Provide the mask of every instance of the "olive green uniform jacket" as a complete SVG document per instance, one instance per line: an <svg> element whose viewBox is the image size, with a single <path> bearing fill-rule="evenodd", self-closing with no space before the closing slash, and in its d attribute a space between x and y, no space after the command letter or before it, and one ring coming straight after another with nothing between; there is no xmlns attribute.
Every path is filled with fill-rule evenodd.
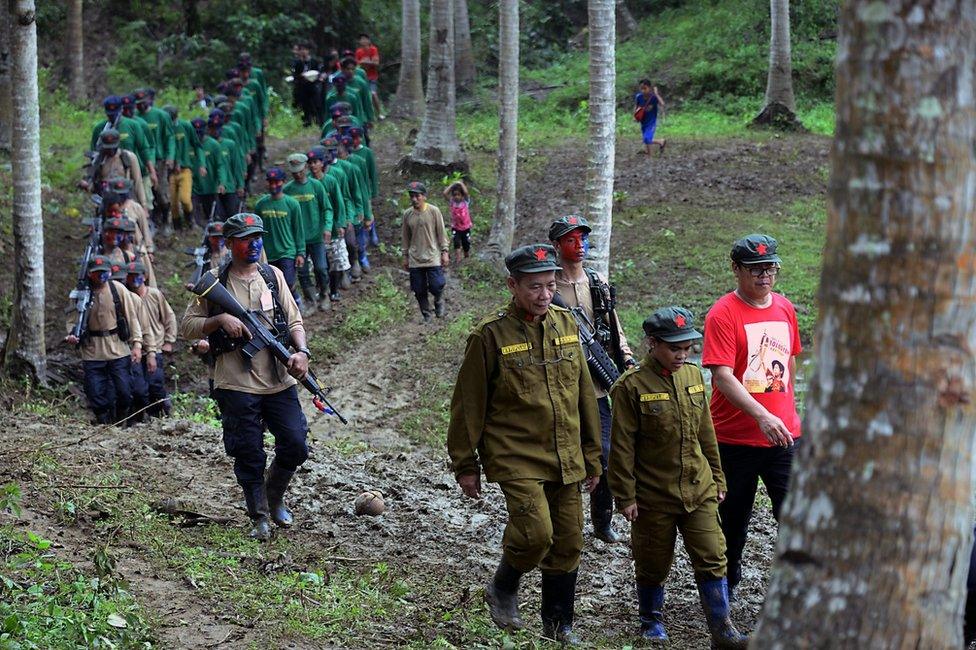
<svg viewBox="0 0 976 650"><path fill-rule="evenodd" d="M568 310L552 305L539 323L526 320L524 312L512 301L506 308L491 315L476 326L469 337L453 394L448 435L448 450L456 476L479 472L482 465L488 482L501 482L517 479L535 479L570 484L601 473L600 418L589 372L583 356L575 321Z"/></svg>
<svg viewBox="0 0 976 650"><path fill-rule="evenodd" d="M709 410L700 367L687 363L673 374L648 354L640 368L633 368L624 373L611 389L612 415L611 438L608 478L611 490L621 508L637 503L639 507L677 513L692 512L718 491L726 491L715 434Z"/></svg>

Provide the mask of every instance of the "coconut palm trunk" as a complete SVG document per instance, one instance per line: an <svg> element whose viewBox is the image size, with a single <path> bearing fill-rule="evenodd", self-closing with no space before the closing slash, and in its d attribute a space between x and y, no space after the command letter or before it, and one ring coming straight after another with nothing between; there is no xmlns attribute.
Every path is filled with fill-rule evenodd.
<svg viewBox="0 0 976 650"><path fill-rule="evenodd" d="M423 121L414 146L405 161L407 168L426 168L441 171L467 170L467 163L456 134L456 98L454 68L454 0L430 0L430 15L429 53L426 104Z"/></svg>
<svg viewBox="0 0 976 650"><path fill-rule="evenodd" d="M422 81L420 0L402 0L401 7L402 24L401 29L401 60L396 98L389 108L389 113L394 117L410 119L420 118L423 113L424 98Z"/></svg>
<svg viewBox="0 0 976 650"><path fill-rule="evenodd" d="M456 85L459 90L469 91L474 85L476 77L476 69L471 41L470 24L468 11L467 0L454 0L455 50L455 65Z"/></svg>
<svg viewBox="0 0 976 650"><path fill-rule="evenodd" d="M760 114L755 118L754 123L761 125L770 125L782 128L795 128L799 126L795 114L796 108L792 80L791 45L789 9L789 0L770 0L770 47L764 107Z"/></svg>
<svg viewBox="0 0 976 650"><path fill-rule="evenodd" d="M816 370L806 402L805 437L783 514L770 586L753 648L962 648L961 617L972 538L973 460L976 424L976 231L973 227L976 123L976 14L970 1L914 5L910 12L901 1L854 0L843 4L838 44L836 133L832 155L827 234L820 288Z"/></svg>
<svg viewBox="0 0 976 650"><path fill-rule="evenodd" d="M609 275L610 244L612 227L612 200L614 181L615 132L615 0L588 0L589 38L589 152L586 182L586 217L591 225L589 264L605 276Z"/></svg>
<svg viewBox="0 0 976 650"><path fill-rule="evenodd" d="M33 0L16 0L9 3L10 42L12 55L12 100L14 108L12 137L11 168L13 183L13 202L12 217L14 244L13 267L14 276L13 309L11 325L4 350L4 370L9 375L28 374L41 383L46 383L44 252L44 242L41 206L40 175L39 118L35 8Z"/></svg>
<svg viewBox="0 0 976 650"><path fill-rule="evenodd" d="M500 128L498 158L497 201L488 242L482 254L482 258L490 261L501 269L504 257L512 248L516 218L517 126L519 103L519 0L499 0L499 116Z"/></svg>
<svg viewBox="0 0 976 650"><path fill-rule="evenodd" d="M86 101L84 66L84 48L83 43L84 39L83 20L83 0L71 0L68 7L67 36L68 49L66 53L68 57L65 68L68 78L69 97L73 102L80 103Z"/></svg>

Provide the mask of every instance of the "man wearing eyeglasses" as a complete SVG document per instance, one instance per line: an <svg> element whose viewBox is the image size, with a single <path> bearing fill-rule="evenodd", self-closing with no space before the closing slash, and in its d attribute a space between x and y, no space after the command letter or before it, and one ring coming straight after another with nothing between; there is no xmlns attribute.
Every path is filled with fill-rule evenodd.
<svg viewBox="0 0 976 650"><path fill-rule="evenodd" d="M576 581L583 543L581 486L591 494L600 482L601 466L600 416L587 364L584 359L576 323L570 311L551 304L556 288L555 272L560 270L552 245L538 244L518 248L505 258L512 301L477 325L470 335L453 394L447 447L458 484L466 497L481 498L481 469L488 481L498 483L505 497L508 519L503 538L503 557L485 593L492 619L500 628L513 629L523 627L518 608L518 587L521 576L538 567L542 573L541 610L544 635L566 644L579 640L572 631Z"/></svg>
<svg viewBox="0 0 976 650"><path fill-rule="evenodd" d="M787 298L773 291L781 263L775 238L762 234L753 234L736 241L731 250L732 271L737 283L736 289L719 299L706 316L702 364L712 371L713 396L710 407L719 446L722 467L727 481L727 496L719 507L721 525L727 541L728 577L730 596L741 579L741 559L759 479L766 486L777 521L786 495L797 440L801 434L794 396L796 357L802 350L794 306Z"/></svg>

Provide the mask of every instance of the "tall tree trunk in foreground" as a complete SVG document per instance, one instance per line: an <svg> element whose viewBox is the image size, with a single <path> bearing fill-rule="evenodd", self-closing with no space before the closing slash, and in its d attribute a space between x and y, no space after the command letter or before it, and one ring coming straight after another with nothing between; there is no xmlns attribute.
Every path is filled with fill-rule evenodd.
<svg viewBox="0 0 976 650"><path fill-rule="evenodd" d="M837 121L829 196L829 218L820 289L816 373L806 402L806 445L800 448L791 494L786 503L766 605L752 645L758 648L961 648L961 616L971 544L974 434L976 427L976 231L973 227L976 121L973 72L976 62L976 13L970 0L907 6L898 0L845 2L841 15L837 70Z"/></svg>
<svg viewBox="0 0 976 650"><path fill-rule="evenodd" d="M46 365L44 309L45 297L44 274L44 245L40 185L39 118L35 8L33 0L12 0L9 5L11 12L12 85L14 110L11 157L13 182L14 288L12 321L4 352L4 368L7 374L29 373L43 384L46 380Z"/></svg>
<svg viewBox="0 0 976 650"><path fill-rule="evenodd" d="M590 236L590 265L605 276L609 276L609 264L612 223L612 200L614 181L615 129L615 0L588 0L589 48L589 153L586 184L586 217L592 229Z"/></svg>
<svg viewBox="0 0 976 650"><path fill-rule="evenodd" d="M792 81L791 44L789 10L789 0L770 0L770 47L764 107L760 114L753 120L756 125L770 125L786 129L802 128L795 116L796 109Z"/></svg>
<svg viewBox="0 0 976 650"><path fill-rule="evenodd" d="M401 118L415 119L421 117L423 110L424 95L422 81L420 9L419 0L402 0L401 11L402 18L401 35L401 62L396 97L390 108L391 115Z"/></svg>
<svg viewBox="0 0 976 650"><path fill-rule="evenodd" d="M634 34L638 28L637 22L628 8L625 0L615 0L616 4L616 33L618 41L624 41Z"/></svg>
<svg viewBox="0 0 976 650"><path fill-rule="evenodd" d="M68 8L68 33L67 64L65 68L68 78L69 98L77 104L86 101L84 62L84 48L83 43L84 39L83 20L83 0L70 0Z"/></svg>
<svg viewBox="0 0 976 650"><path fill-rule="evenodd" d="M456 134L456 99L454 68L454 0L431 0L430 19L429 54L426 105L423 121L413 149L406 160L410 165L449 171L468 168Z"/></svg>
<svg viewBox="0 0 976 650"><path fill-rule="evenodd" d="M469 90L473 87L477 75L471 40L469 15L468 14L467 0L454 0L455 52L455 71L457 88L463 90Z"/></svg>
<svg viewBox="0 0 976 650"><path fill-rule="evenodd" d="M6 8L0 5L0 152L10 152L11 146L13 112L11 94L11 63L10 32L12 17Z"/></svg>
<svg viewBox="0 0 976 650"><path fill-rule="evenodd" d="M499 0L499 119L500 127L498 159L497 201L488 242L483 251L482 258L488 260L501 267L504 258L512 249L516 217L517 127L519 104L519 0Z"/></svg>

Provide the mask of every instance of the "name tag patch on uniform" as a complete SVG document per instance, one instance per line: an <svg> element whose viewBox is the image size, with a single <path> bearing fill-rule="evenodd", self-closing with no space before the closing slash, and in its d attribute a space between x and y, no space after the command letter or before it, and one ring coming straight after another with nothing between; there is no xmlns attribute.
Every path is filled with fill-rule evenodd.
<svg viewBox="0 0 976 650"><path fill-rule="evenodd" d="M512 354L520 352L524 352L532 349L531 343L526 342L524 343L516 344L505 346L501 348L501 355L507 355Z"/></svg>
<svg viewBox="0 0 976 650"><path fill-rule="evenodd" d="M690 394L696 394L704 392L704 384L699 384L697 385L689 386L686 391Z"/></svg>
<svg viewBox="0 0 976 650"><path fill-rule="evenodd" d="M649 393L645 394L640 394L640 401L643 402L670 401L670 393Z"/></svg>
<svg viewBox="0 0 976 650"><path fill-rule="evenodd" d="M262 292L260 299L261 303L261 307L263 311L267 311L273 309L273 297L270 290L266 290Z"/></svg>
<svg viewBox="0 0 976 650"><path fill-rule="evenodd" d="M579 338L576 334L558 337L554 339L553 342L556 345L563 345L575 343L579 343Z"/></svg>

